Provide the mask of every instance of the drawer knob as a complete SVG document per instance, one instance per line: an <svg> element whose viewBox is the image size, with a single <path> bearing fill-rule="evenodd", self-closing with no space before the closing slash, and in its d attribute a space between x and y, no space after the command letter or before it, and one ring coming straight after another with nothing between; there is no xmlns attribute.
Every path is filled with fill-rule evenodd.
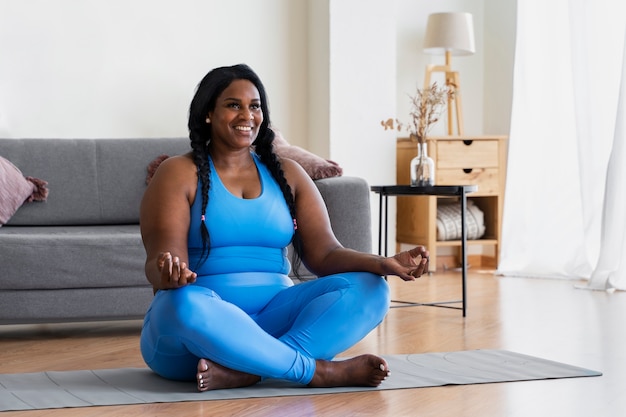
<svg viewBox="0 0 626 417"><path fill-rule="evenodd" d="M468 174L472 172L474 170L471 168L464 168L463 171L465 174Z"/></svg>
<svg viewBox="0 0 626 417"><path fill-rule="evenodd" d="M472 144L473 140L463 140L463 143L468 146L470 146Z"/></svg>

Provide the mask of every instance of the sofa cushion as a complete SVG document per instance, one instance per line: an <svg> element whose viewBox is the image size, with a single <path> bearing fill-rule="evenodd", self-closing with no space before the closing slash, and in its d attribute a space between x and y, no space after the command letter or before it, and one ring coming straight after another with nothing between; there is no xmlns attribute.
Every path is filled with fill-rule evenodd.
<svg viewBox="0 0 626 417"><path fill-rule="evenodd" d="M145 252L142 244L138 225L67 226L6 227L0 228L0 265L4 265L5 272L1 276L0 282L2 290L48 289L53 290L75 288L93 288L150 286L144 274Z"/></svg>
<svg viewBox="0 0 626 417"><path fill-rule="evenodd" d="M164 153L172 155L186 153L189 149L189 138L140 138L130 139L0 139L0 153L15 164L25 174L46 179L50 192L46 203L24 205L7 224L16 225L88 225L111 224L138 224L140 200L146 187L145 180L147 165L157 156Z"/></svg>

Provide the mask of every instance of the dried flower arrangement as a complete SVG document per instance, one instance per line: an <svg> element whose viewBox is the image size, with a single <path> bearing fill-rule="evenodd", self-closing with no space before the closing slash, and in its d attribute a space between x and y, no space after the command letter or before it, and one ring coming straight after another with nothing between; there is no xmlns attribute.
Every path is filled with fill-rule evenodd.
<svg viewBox="0 0 626 417"><path fill-rule="evenodd" d="M445 110L448 99L452 98L453 91L447 87L439 87L435 81L428 89L423 90L418 88L415 96L410 96L412 105L410 115L411 119L411 123L405 125L397 119L390 118L380 122L385 130L391 129L395 129L399 131L406 129L410 134L411 140L421 143L425 143L427 134L435 123L439 120L441 113Z"/></svg>

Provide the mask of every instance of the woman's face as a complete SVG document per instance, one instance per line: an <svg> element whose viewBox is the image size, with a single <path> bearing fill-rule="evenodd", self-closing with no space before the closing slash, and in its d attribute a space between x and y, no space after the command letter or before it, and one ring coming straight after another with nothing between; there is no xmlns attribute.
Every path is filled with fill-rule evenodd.
<svg viewBox="0 0 626 417"><path fill-rule="evenodd" d="M243 79L233 81L217 98L215 109L208 114L206 122L211 124L212 134L212 140L233 148L250 147L258 134L259 128L263 121L260 94L252 82Z"/></svg>

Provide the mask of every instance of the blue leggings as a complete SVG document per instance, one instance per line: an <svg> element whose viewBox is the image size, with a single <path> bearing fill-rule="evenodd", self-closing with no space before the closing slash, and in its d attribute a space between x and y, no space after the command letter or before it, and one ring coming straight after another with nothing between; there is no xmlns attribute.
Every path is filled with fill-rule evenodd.
<svg viewBox="0 0 626 417"><path fill-rule="evenodd" d="M151 369L165 378L179 380L195 380L199 358L205 358L229 368L265 378L276 378L306 384L314 377L316 359L328 360L358 342L382 321L389 307L389 291L386 281L380 276L363 272L354 272L328 276L289 287L280 291L257 313L249 314L235 304L225 301L213 290L199 285L191 285L175 290L158 291L145 317L141 338L141 350L144 360Z"/></svg>

